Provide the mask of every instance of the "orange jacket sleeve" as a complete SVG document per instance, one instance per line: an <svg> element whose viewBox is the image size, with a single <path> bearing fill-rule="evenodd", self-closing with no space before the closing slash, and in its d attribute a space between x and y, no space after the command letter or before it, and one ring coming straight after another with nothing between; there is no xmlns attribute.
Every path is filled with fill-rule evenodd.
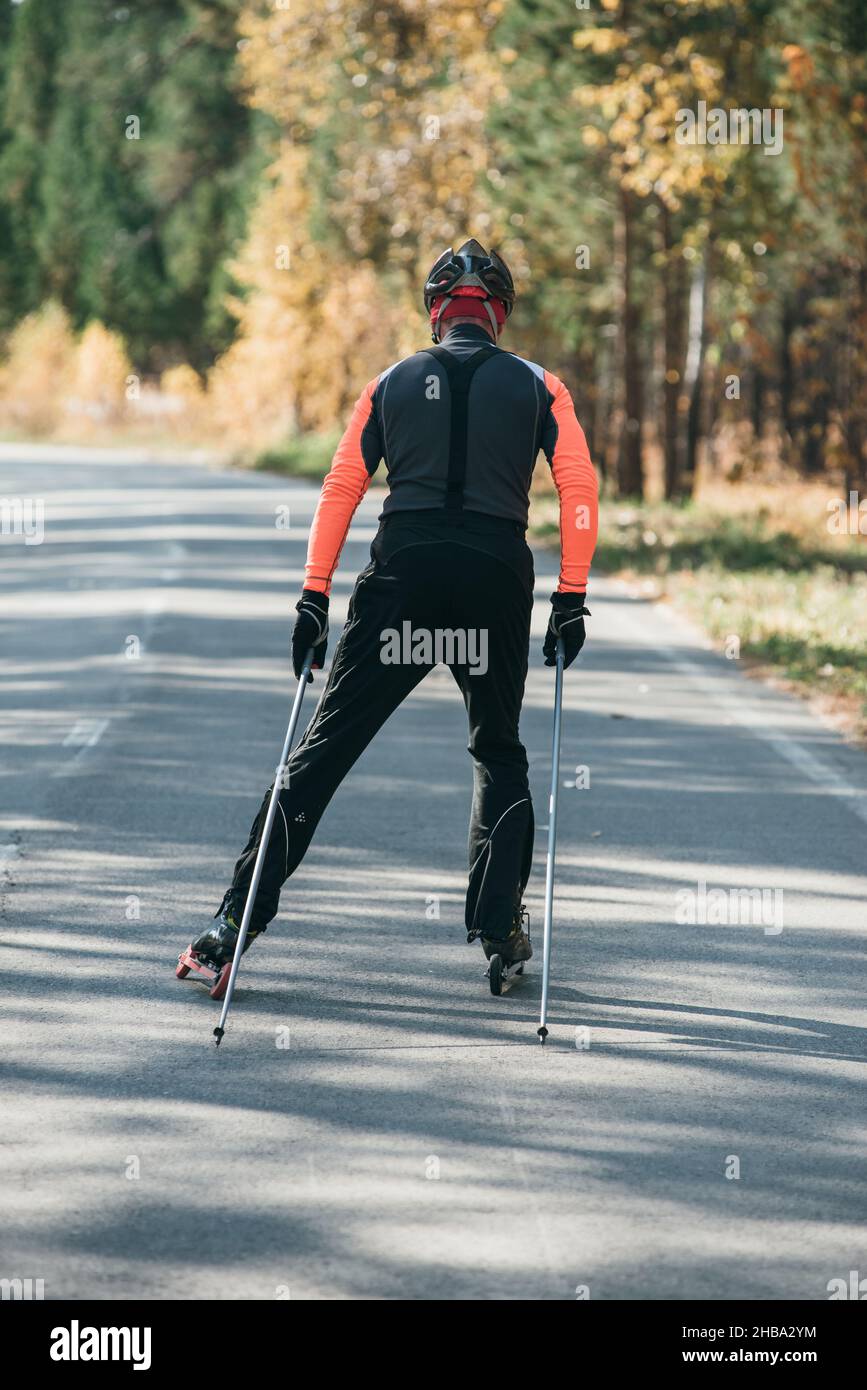
<svg viewBox="0 0 867 1390"><path fill-rule="evenodd" d="M305 588L326 594L330 593L331 583L352 518L368 487L382 455L380 436L373 407L373 397L380 378L375 378L365 388L356 402L347 428L336 450L329 472L324 480L310 532L305 572Z"/></svg>
<svg viewBox="0 0 867 1390"><path fill-rule="evenodd" d="M542 437L542 446L551 468L560 503L561 566L558 587L559 592L585 593L598 532L598 482L583 430L576 416L571 395L562 381L547 370L544 375L545 383L553 399Z"/></svg>

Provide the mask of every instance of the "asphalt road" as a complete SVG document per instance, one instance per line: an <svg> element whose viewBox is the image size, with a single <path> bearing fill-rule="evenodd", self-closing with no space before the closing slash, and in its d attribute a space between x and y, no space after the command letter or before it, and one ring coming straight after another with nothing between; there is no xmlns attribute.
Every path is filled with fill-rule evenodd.
<svg viewBox="0 0 867 1390"><path fill-rule="evenodd" d="M317 489L269 478L90 452L6 449L0 455L0 498L44 498L44 543L0 538L2 688L0 806L3 1106L0 1277L44 1278L46 1298L624 1299L827 1299L828 1280L866 1271L864 1137L867 762L796 701L750 681L665 609L633 598L613 581L592 583L592 639L566 679L551 1035L545 1050L535 1041L540 962L507 997L493 999L461 927L470 772L463 707L447 671L433 674L389 723L345 783L284 898L280 919L246 958L227 1037L218 1051L210 1038L217 1008L198 984L174 980L175 957L213 912L279 751L289 707L288 636ZM537 807L537 861L527 900L540 944L552 679L539 654L556 559L538 556L535 637L523 724ZM335 584L332 613L339 624L355 575L366 562L379 501L371 494L355 521ZM710 922L684 922L707 884ZM763 920L755 898L729 898L728 889L765 890Z"/></svg>

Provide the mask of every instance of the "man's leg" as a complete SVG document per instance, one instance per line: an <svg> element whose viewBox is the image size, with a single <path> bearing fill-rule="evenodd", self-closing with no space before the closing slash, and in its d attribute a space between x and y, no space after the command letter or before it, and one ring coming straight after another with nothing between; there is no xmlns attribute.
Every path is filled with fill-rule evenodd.
<svg viewBox="0 0 867 1390"><path fill-rule="evenodd" d="M430 665L383 662L383 630L400 629L406 619L416 626L430 625L431 603L438 584L429 558L420 554L425 547L414 547L411 561L398 556L386 570L375 562L360 575L350 601L347 622L335 652L329 677L311 722L290 757L251 921L252 930L261 932L277 913L281 886L303 858L318 823L339 784L382 725L430 669ZM253 823L246 845L235 866L232 882L216 915L225 908L240 923L271 795L270 787Z"/></svg>
<svg viewBox="0 0 867 1390"><path fill-rule="evenodd" d="M525 582L501 561L477 552L466 552L472 556L459 602L460 624L487 635L487 670L474 674L472 664L450 668L464 696L469 720L469 751L474 761L474 790L469 835L469 877L465 914L467 931L493 939L508 936L531 870L534 839L534 819L528 779L528 760L517 731L528 664L530 618L532 610L532 565L529 555Z"/></svg>

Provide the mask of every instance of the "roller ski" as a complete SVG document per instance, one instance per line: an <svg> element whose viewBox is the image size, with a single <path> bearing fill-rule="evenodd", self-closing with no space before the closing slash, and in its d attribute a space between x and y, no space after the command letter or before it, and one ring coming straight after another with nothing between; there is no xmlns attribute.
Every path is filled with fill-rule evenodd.
<svg viewBox="0 0 867 1390"><path fill-rule="evenodd" d="M500 996L516 977L523 975L525 963L531 958L533 953L529 933L529 914L523 905L518 911L511 931L507 937L498 939L481 937L482 946L488 962L486 974L492 995Z"/></svg>
<svg viewBox="0 0 867 1390"><path fill-rule="evenodd" d="M224 998L239 937L239 928L228 911L223 911L215 925L210 927L179 956L175 974L177 979L184 979L193 969L203 977L204 982L211 982L209 992L211 999L220 1000ZM246 951L259 933L251 930L247 934L242 954Z"/></svg>

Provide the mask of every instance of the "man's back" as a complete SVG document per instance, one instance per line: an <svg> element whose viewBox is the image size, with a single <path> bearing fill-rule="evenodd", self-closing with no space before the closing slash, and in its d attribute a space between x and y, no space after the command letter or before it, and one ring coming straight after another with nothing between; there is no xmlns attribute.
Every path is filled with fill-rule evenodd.
<svg viewBox="0 0 867 1390"><path fill-rule="evenodd" d="M527 495L534 465L541 443L541 430L548 408L548 393L541 374L516 356L491 344L483 329L461 324L451 331L441 349L424 350L396 364L380 377L372 399L372 413L386 467L389 493L383 513L445 505L452 438L451 417L455 404L445 353L455 364L472 366L481 349L484 354L468 384L466 461L462 493L462 508L527 524Z"/></svg>
<svg viewBox="0 0 867 1390"><path fill-rule="evenodd" d="M554 374L494 345L482 327L459 322L446 334L440 346L420 351L394 364L368 383L358 400L324 485L309 550L306 588L327 593L351 517L381 461L385 462L389 492L381 515L412 511L443 512L443 523L461 511L501 518L527 528L530 485L538 451L545 451L560 496L562 562L560 590L583 593L595 541L597 518L597 480L568 390Z"/></svg>

